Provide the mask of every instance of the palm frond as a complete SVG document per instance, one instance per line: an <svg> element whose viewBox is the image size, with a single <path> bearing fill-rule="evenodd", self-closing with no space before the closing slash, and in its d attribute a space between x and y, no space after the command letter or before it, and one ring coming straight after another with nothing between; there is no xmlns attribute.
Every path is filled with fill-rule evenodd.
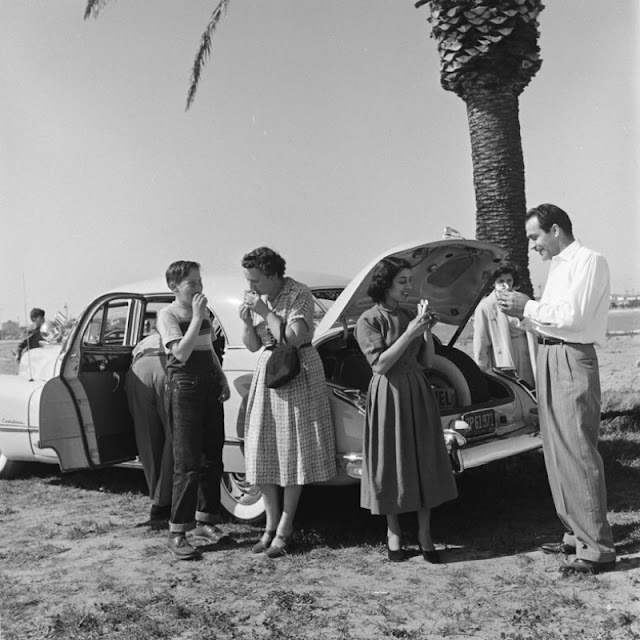
<svg viewBox="0 0 640 640"><path fill-rule="evenodd" d="M206 28L201 37L200 45L193 64L186 106L187 111L190 107L194 100L201 74L206 62L210 55L212 39L213 34L223 14L226 14L230 0L220 0L218 4L212 13L210 20Z"/></svg>
<svg viewBox="0 0 640 640"><path fill-rule="evenodd" d="M99 14L106 4L107 4L108 0L88 0L85 8L84 17L85 20L89 19L90 17L97 18Z"/></svg>

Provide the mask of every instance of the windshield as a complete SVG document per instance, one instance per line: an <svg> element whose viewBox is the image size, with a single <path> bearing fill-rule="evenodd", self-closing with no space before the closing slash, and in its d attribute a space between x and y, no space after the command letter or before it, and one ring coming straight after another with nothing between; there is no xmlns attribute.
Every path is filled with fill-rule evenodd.
<svg viewBox="0 0 640 640"><path fill-rule="evenodd" d="M314 297L314 324L316 327L345 288L342 287L337 288L311 289Z"/></svg>

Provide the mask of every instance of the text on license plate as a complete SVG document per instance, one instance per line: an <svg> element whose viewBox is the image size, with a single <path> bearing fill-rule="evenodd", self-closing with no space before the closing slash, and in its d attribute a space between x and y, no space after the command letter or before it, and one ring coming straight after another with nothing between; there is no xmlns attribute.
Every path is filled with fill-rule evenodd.
<svg viewBox="0 0 640 640"><path fill-rule="evenodd" d="M480 410L463 414L462 414L461 419L467 423L472 429L472 434L477 435L494 431L496 427L495 414L494 410Z"/></svg>

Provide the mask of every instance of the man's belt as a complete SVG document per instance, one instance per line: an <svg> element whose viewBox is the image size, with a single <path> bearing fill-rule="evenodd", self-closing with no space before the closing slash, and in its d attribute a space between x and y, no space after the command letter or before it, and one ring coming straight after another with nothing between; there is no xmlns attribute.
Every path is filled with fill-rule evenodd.
<svg viewBox="0 0 640 640"><path fill-rule="evenodd" d="M579 345L583 346L587 343L581 343L569 342L561 339L546 337L540 337L540 335L537 339L538 344L543 345L551 346L552 345Z"/></svg>

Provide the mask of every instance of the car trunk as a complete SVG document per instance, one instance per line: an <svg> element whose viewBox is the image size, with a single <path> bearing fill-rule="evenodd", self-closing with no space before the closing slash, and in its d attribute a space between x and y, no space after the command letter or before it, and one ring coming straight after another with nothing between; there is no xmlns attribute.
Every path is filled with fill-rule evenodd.
<svg viewBox="0 0 640 640"><path fill-rule="evenodd" d="M482 372L472 359L462 351L453 347L445 346L436 341L436 361L433 368L425 369L425 373L433 389L443 420L463 413L468 414L513 402L515 397L508 384L495 377ZM343 398L349 400L361 409L365 406L368 385L373 374L370 366L360 349L350 328L346 335L342 332L329 336L316 345L323 361L327 382L343 390ZM492 436L496 428L485 427L478 425L467 437L470 441Z"/></svg>

